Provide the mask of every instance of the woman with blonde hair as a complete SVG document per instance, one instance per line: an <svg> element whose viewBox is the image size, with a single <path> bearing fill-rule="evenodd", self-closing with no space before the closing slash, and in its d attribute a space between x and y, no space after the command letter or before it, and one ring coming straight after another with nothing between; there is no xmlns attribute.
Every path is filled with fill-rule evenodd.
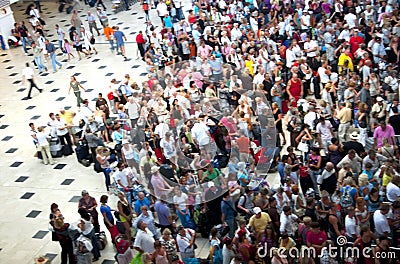
<svg viewBox="0 0 400 264"><path fill-rule="evenodd" d="M382 147L378 149L378 153L386 157L387 158L393 158L394 156L394 148L390 143L387 137L384 137L382 140L383 147L382 145Z"/></svg>
<svg viewBox="0 0 400 264"><path fill-rule="evenodd" d="M360 227L367 226L369 227L370 225L369 218L370 220L370 215L367 209L366 202L364 199L364 197L358 197L356 200L355 216L356 216L358 220L358 224Z"/></svg>

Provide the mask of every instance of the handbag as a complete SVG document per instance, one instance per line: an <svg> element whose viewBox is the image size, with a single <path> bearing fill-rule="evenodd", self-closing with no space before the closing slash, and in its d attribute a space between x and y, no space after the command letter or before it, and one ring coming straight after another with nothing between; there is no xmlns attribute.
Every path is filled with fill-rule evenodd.
<svg viewBox="0 0 400 264"><path fill-rule="evenodd" d="M130 126L126 123L124 123L123 126L123 130L127 131L131 131L131 130Z"/></svg>
<svg viewBox="0 0 400 264"><path fill-rule="evenodd" d="M309 147L308 144L304 143L305 142L300 141L297 148L299 148L297 149L303 152L306 153L309 151Z"/></svg>

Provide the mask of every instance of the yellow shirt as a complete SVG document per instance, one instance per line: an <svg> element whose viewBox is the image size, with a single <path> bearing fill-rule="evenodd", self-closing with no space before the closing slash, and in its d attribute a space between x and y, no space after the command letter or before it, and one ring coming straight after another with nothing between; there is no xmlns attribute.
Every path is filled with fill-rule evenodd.
<svg viewBox="0 0 400 264"><path fill-rule="evenodd" d="M354 68L351 57L350 57L344 53L343 53L339 56L338 63L339 68L338 71L339 69L339 74L340 74L342 70L342 67L347 59L348 62L348 67L353 73L354 69Z"/></svg>
<svg viewBox="0 0 400 264"><path fill-rule="evenodd" d="M71 111L66 110L64 114L61 114L60 112L60 117L65 120L66 123L68 124L72 124L73 116L71 112Z"/></svg>
<svg viewBox="0 0 400 264"><path fill-rule="evenodd" d="M260 218L256 218L256 215L254 215L250 218L249 223L249 227L252 227L255 231L257 233L263 231L267 225L267 224L273 222L268 214L269 213L261 212L261 216Z"/></svg>
<svg viewBox="0 0 400 264"><path fill-rule="evenodd" d="M337 117L340 121L341 124L344 124L350 122L352 119L352 112L350 108L344 107L338 113Z"/></svg>
<svg viewBox="0 0 400 264"><path fill-rule="evenodd" d="M382 186L385 187L391 182L392 178L392 176L385 173L383 176L382 181Z"/></svg>
<svg viewBox="0 0 400 264"><path fill-rule="evenodd" d="M249 69L249 71L252 76L254 75L254 71L253 62L252 60L246 60L245 63L245 67Z"/></svg>

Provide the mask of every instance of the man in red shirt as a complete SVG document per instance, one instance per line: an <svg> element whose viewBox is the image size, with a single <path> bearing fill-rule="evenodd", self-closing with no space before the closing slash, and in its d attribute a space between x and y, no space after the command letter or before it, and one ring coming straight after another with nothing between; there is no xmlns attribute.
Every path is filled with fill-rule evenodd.
<svg viewBox="0 0 400 264"><path fill-rule="evenodd" d="M315 248L316 252L316 256L319 256L323 247L326 246L327 236L325 232L320 230L320 224L317 222L313 222L311 225L311 229L307 234L306 243L307 241L307 247L312 248L310 247Z"/></svg>
<svg viewBox="0 0 400 264"><path fill-rule="evenodd" d="M350 42L352 54L354 54L357 50L358 49L360 44L364 43L364 38L358 35L359 30L358 29L354 29L353 31L353 35L350 39Z"/></svg>
<svg viewBox="0 0 400 264"><path fill-rule="evenodd" d="M254 162L254 159L252 155L251 148L251 141L247 136L246 138L244 131L242 130L240 130L238 131L239 137L236 141L237 144L239 149L240 157L240 161L247 162L251 164Z"/></svg>
<svg viewBox="0 0 400 264"><path fill-rule="evenodd" d="M138 35L136 36L136 40L138 47L139 50L142 58L143 58L145 54L144 45L146 42L146 41L143 36L142 31L139 31Z"/></svg>

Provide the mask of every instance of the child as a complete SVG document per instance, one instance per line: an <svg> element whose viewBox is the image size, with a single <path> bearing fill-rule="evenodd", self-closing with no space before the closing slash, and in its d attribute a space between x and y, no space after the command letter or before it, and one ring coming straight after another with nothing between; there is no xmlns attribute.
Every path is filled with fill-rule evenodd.
<svg viewBox="0 0 400 264"><path fill-rule="evenodd" d="M69 41L66 39L64 39L64 47L66 54L67 52L68 58L67 60L70 61L70 57L71 55L74 59L75 57L71 52Z"/></svg>

